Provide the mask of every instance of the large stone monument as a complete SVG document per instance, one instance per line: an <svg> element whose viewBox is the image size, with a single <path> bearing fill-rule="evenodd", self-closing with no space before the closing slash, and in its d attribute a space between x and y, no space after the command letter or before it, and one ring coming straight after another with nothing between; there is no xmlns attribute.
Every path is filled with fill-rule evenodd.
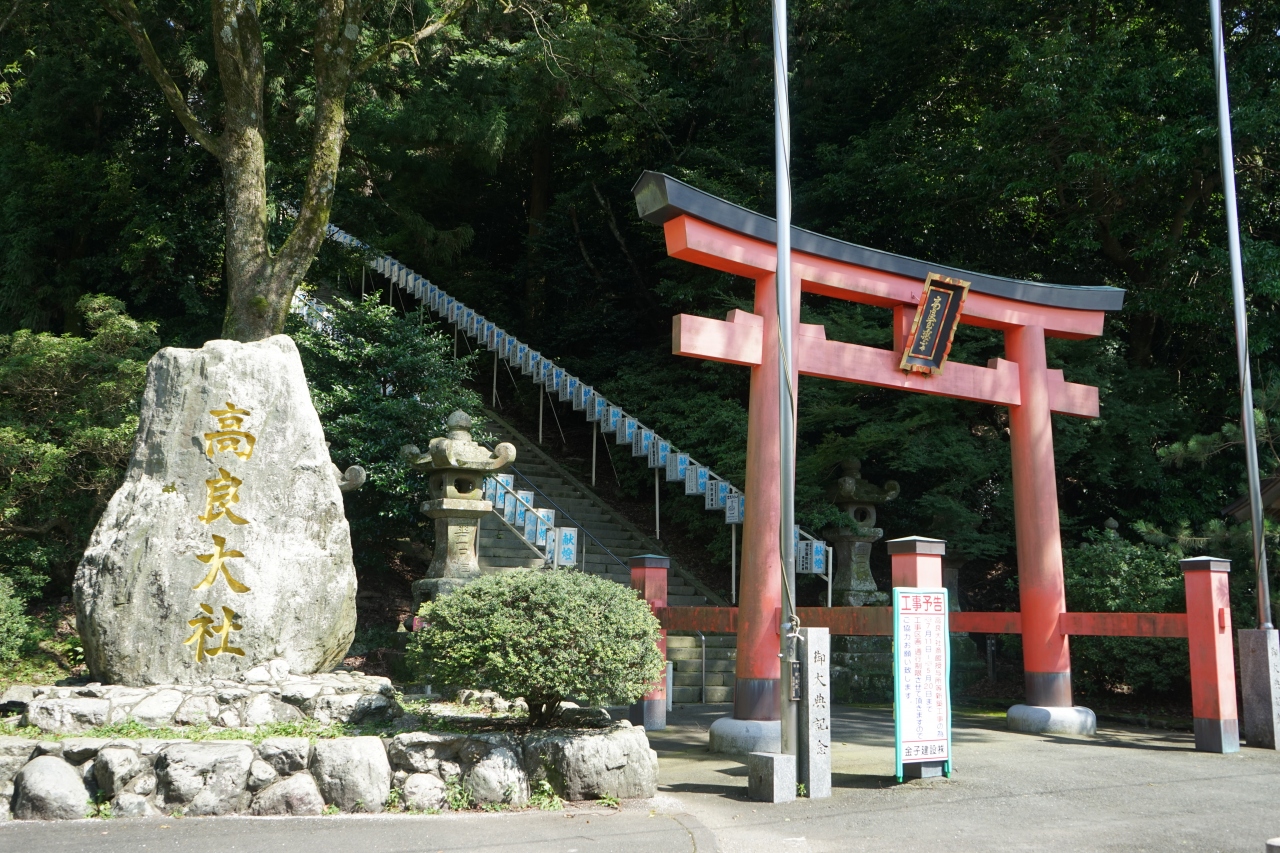
<svg viewBox="0 0 1280 853"><path fill-rule="evenodd" d="M230 678L280 659L297 675L326 671L341 661L354 636L356 580L341 490L363 483L364 472L354 468L342 475L330 460L319 418L312 404L298 351L290 338L281 335L250 344L218 339L197 350L164 348L149 363L138 432L125 480L104 511L76 574L74 589L78 626L90 671L100 681L125 685L190 684Z"/></svg>
<svg viewBox="0 0 1280 853"><path fill-rule="evenodd" d="M836 574L833 580L833 605L838 606L884 606L888 604L888 594L878 591L871 573L870 560L872 545L884 536L883 530L876 527L876 505L896 498L901 490L897 481L887 481L884 487L876 486L861 478L861 460L853 459L842 462L842 475L829 490L830 498L850 520L850 526L829 526L822 531L823 538L833 543L835 552Z"/></svg>
<svg viewBox="0 0 1280 853"><path fill-rule="evenodd" d="M492 503L483 498L483 481L485 477L498 472L516 459L516 451L513 445L501 442L493 451L473 441L471 434L472 420L465 412L456 411L447 419L447 436L432 439L425 454L413 445L405 445L401 451L412 467L429 475L428 487L431 499L422 504L421 511L435 521L435 549L426 577L412 584L415 605L450 592L481 576L477 552L479 519L493 510Z"/></svg>

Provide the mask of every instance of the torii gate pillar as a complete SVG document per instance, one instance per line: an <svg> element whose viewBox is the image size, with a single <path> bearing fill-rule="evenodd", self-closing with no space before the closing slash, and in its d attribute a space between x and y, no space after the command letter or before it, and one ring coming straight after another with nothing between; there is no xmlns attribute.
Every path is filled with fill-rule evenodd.
<svg viewBox="0 0 1280 853"><path fill-rule="evenodd" d="M1058 500L1048 388L1044 329L1027 325L1005 332L1007 356L1018 365L1021 405L1009 407L1014 508L1019 575L1020 610L1022 614L1025 682L1027 705L1071 708L1072 698L1068 637L1058 631L1059 614L1066 612L1066 608Z"/></svg>

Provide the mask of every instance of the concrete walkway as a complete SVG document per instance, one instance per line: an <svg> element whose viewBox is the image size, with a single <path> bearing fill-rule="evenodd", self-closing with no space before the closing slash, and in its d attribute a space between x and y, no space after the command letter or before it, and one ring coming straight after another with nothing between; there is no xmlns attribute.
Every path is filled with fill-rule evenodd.
<svg viewBox="0 0 1280 853"><path fill-rule="evenodd" d="M1280 835L1280 753L1247 749L1226 757L1193 752L1190 735L1106 727L1095 739L1015 735L1003 730L1003 717L957 716L955 730L956 776L898 785L892 777L892 719L889 711L841 708L834 715L835 794L831 799L770 806L747 801L743 766L706 751L706 729L729 705L678 706L666 731L650 733L661 758L661 792L656 800L627 803L620 811L586 803L555 813L364 817L164 819L0 824L0 852L59 853L92 849L104 853L164 850L393 853L468 851L477 853L771 853L846 851L1162 851L1263 853L1265 839Z"/></svg>
<svg viewBox="0 0 1280 853"><path fill-rule="evenodd" d="M651 732L651 741L662 756L660 789L678 796L687 810L715 835L724 853L944 850L949 851L1226 851L1262 853L1267 838L1280 836L1280 752L1245 749L1231 756L1196 753L1189 734L1105 727L1091 739L1018 735L1004 730L1004 717L956 716L954 734L956 773L952 779L918 780L899 785L893 777L893 728L891 711L838 708L834 720L834 797L766 807L745 798L745 768L705 750L707 726L731 707L689 705L677 709L666 732Z"/></svg>

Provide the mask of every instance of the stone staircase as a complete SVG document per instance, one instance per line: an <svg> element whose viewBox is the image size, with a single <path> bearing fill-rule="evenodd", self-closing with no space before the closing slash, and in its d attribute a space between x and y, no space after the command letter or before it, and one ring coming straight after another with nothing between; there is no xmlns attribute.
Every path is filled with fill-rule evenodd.
<svg viewBox="0 0 1280 853"><path fill-rule="evenodd" d="M584 550L579 569L631 586L628 557L662 552L659 546L573 477L536 445L492 412L486 412L488 429L500 441L511 442L517 449L516 461L509 472L515 476L515 488L534 491L534 507L555 509L557 523L579 527ZM479 527L478 559L482 568L536 567L542 565L542 557L494 512L481 519ZM673 606L704 605L710 600L721 604L718 598L674 566L669 576L668 603Z"/></svg>
<svg viewBox="0 0 1280 853"><path fill-rule="evenodd" d="M667 637L667 660L674 664L672 700L675 704L733 702L736 661L736 636L729 634L705 634L706 673L703 681L703 641L695 634L673 634Z"/></svg>

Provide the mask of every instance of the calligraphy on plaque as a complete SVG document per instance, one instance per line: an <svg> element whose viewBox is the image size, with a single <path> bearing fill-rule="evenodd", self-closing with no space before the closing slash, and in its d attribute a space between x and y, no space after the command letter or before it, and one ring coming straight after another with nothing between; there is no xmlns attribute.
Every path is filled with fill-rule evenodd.
<svg viewBox="0 0 1280 853"><path fill-rule="evenodd" d="M900 368L908 372L941 373L951 348L954 335L971 282L946 277L929 273L903 352Z"/></svg>
<svg viewBox="0 0 1280 853"><path fill-rule="evenodd" d="M904 764L930 764L949 777L952 768L948 596L947 589L895 587L893 591L896 772L899 782L904 778Z"/></svg>

